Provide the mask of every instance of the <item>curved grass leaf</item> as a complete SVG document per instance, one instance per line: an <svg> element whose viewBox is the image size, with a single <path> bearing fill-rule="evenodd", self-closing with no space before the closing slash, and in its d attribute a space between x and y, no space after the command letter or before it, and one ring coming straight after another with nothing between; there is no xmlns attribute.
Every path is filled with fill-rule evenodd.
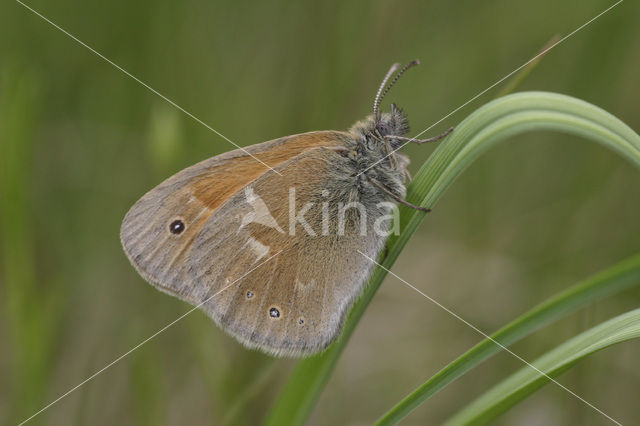
<svg viewBox="0 0 640 426"><path fill-rule="evenodd" d="M390 425L395 424L410 413L422 403L452 382L502 349L495 341L504 346L508 346L523 338L544 326L570 313L587 304L623 290L635 285L640 285L640 254L637 254L575 285L540 304L491 335L492 340L486 338L445 367L401 401L378 420L377 425Z"/></svg>
<svg viewBox="0 0 640 426"><path fill-rule="evenodd" d="M523 132L548 129L584 136L612 149L640 168L640 136L613 115L591 104L568 96L542 92L524 92L497 99L478 109L459 124L456 128L438 147L424 164L409 186L407 200L425 207L432 207L461 172L483 153L500 141ZM299 361L268 415L266 425L298 425L304 423L326 383L342 351L386 274L383 268L378 267L374 272L362 296L352 309L340 337L325 353ZM388 242L386 256L381 262L386 269L391 267L426 213L401 207L400 221L402 230L400 235L391 237Z"/></svg>
<svg viewBox="0 0 640 426"><path fill-rule="evenodd" d="M592 328L565 342L536 360L532 364L536 369L526 366L487 391L450 419L445 425L449 426L475 424L485 424L493 419L550 381L548 377L541 375L537 369L543 372L550 377L556 377L587 356L612 345L640 337L640 309L636 309L611 319Z"/></svg>

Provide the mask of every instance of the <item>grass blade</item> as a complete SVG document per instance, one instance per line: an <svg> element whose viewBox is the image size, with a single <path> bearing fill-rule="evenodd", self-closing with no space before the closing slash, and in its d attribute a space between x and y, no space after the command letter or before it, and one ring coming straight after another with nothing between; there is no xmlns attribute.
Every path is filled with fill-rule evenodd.
<svg viewBox="0 0 640 426"><path fill-rule="evenodd" d="M526 79L552 48L562 40L562 36L559 34L555 34L546 44L532 61L514 75L510 80L498 94L496 98L502 97L515 91Z"/></svg>
<svg viewBox="0 0 640 426"><path fill-rule="evenodd" d="M553 378L567 370L583 358L604 348L640 337L640 308L615 317L584 332L553 349L532 363L536 368ZM521 369L483 394L449 420L445 425L485 424L499 415L550 381L533 368L526 366Z"/></svg>
<svg viewBox="0 0 640 426"><path fill-rule="evenodd" d="M478 109L459 124L456 128L438 147L421 168L408 188L407 200L425 207L432 207L458 176L478 157L499 142L520 133L536 130L554 130L579 135L597 142L617 152L624 158L640 168L640 137L630 128L611 114L589 103L564 95L542 92L524 92L497 99ZM386 275L384 269L376 268L362 296L352 309L339 339L325 352L317 356L302 360L296 366L268 415L266 425L298 425L304 423L326 383L338 359L356 326ZM423 212L410 210L401 206L401 234L390 238L387 244L388 251L381 263L386 269L391 267L425 215Z"/></svg>
<svg viewBox="0 0 640 426"><path fill-rule="evenodd" d="M633 286L640 284L640 254L637 254L581 282L540 304L491 335L492 339L505 346L509 346L544 326L594 301L599 300ZM377 425L392 425L398 422L436 393L461 376L484 361L503 349L490 339L485 339L449 364L402 400L378 420Z"/></svg>

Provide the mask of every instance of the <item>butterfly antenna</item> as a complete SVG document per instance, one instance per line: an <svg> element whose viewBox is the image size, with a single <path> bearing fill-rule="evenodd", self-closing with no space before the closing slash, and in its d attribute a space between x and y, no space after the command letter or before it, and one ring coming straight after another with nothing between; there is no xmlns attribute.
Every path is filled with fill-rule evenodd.
<svg viewBox="0 0 640 426"><path fill-rule="evenodd" d="M397 63L393 65L385 77L377 93L374 104L374 115L378 116L378 110L381 103L384 97L406 71L411 68L420 64L419 60L413 60L406 65L399 71L391 82L383 89L384 86L393 73L398 69L399 65Z"/></svg>
<svg viewBox="0 0 640 426"><path fill-rule="evenodd" d="M384 95L381 95L388 81L395 72L401 67L401 63L394 63L390 68L380 85L375 98L373 106L373 112L376 117L378 117L379 111L379 107L381 100Z"/></svg>

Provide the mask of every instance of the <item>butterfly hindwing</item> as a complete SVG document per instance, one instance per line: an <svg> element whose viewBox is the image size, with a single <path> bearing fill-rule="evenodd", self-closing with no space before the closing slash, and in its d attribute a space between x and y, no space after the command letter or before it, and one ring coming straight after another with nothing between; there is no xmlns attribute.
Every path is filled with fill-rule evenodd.
<svg viewBox="0 0 640 426"><path fill-rule="evenodd" d="M324 349L338 334L347 309L361 292L372 265L358 250L376 258L384 240L372 233L361 235L357 210L348 210L345 215L344 232L338 232L337 214L332 211L325 236L322 231L322 202L335 206L340 202L356 201L358 195L352 190L353 169L349 161L331 149L315 148L305 152L278 168L282 176L270 171L229 199L207 222L193 244L190 259L193 269L192 280L202 292L195 289L190 296L192 303L202 302L215 293L202 307L220 326L246 345L277 355L306 355ZM297 222L292 225L289 221L307 205L311 205L303 217L308 228ZM292 197L296 202L292 213ZM265 218L274 218L275 224Z"/></svg>

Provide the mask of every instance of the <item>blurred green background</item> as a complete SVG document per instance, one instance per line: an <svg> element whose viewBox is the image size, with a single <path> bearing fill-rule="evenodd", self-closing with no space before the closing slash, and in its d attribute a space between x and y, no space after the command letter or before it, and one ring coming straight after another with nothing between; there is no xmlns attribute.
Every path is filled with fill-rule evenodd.
<svg viewBox="0 0 640 426"><path fill-rule="evenodd" d="M137 275L120 248L119 225L126 211L142 194L174 172L232 146L17 3L11 0L0 3L0 424L20 422L188 310L190 306L153 289ZM416 134L536 54L556 34L566 35L614 2L597 0L543 1L315 1L218 2L30 0L27 4L242 146L308 130L345 129L369 112L378 83L391 63L419 58L424 65L408 73L387 98L406 109ZM491 331L560 290L640 249L640 180L636 170L605 148L578 138L550 133L533 133L491 151L460 178L425 221L396 264L393 271L486 332ZM151 425L224 424L252 425L261 420L293 364L243 349L198 310L32 420L33 424ZM369 424L403 396L477 341L480 335L390 276L367 311L309 421L312 425ZM518 89L556 91L600 105L639 131L640 3L628 0L551 51ZM565 385L623 423L638 423L640 393L639 342L620 345L590 357L559 379ZM447 388L406 419L404 424L436 424L522 364L513 357L501 354ZM606 424L606 419L557 386L547 386L502 417L499 424ZM515 352L529 360L591 325L639 305L637 290L611 298L549 327L513 347ZM438 134L499 93L500 86L431 130ZM415 172L434 147L407 148Z"/></svg>

